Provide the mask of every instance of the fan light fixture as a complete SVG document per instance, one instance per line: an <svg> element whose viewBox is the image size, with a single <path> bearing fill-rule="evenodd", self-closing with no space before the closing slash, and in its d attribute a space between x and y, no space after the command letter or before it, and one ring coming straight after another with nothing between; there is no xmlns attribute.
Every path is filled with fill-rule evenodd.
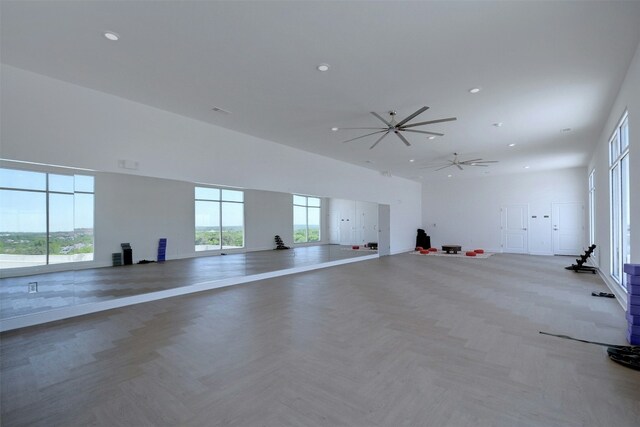
<svg viewBox="0 0 640 427"><path fill-rule="evenodd" d="M317 65L317 70L323 72L328 71L330 67L329 64L324 63Z"/></svg>
<svg viewBox="0 0 640 427"><path fill-rule="evenodd" d="M454 166L460 170L464 170L463 166L484 167L488 167L490 163L496 163L499 161L486 160L482 160L481 158L466 160L458 160L458 153L453 153L454 155L453 160L448 160L448 164L441 166L431 166L438 168L434 170L437 171L448 168Z"/></svg>
<svg viewBox="0 0 640 427"><path fill-rule="evenodd" d="M370 136L378 134L382 134L369 149L372 149L383 139L392 132L407 146L411 146L410 142L406 139L402 132L410 132L431 135L430 139L435 136L445 136L441 133L413 129L413 127L458 120L454 117L433 120L416 123L408 124L413 119L430 108L425 105L397 123L395 117L396 111L389 111L390 118L387 120L375 112L371 112L372 115L384 123L386 127L369 127L347 128L340 128L348 130L373 130L375 131L355 138L344 141L344 143L353 141Z"/></svg>

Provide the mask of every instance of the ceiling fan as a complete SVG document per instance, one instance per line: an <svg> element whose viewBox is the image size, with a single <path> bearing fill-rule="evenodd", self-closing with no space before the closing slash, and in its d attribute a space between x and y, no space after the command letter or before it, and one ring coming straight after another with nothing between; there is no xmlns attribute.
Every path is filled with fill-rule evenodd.
<svg viewBox="0 0 640 427"><path fill-rule="evenodd" d="M453 160L446 160L450 163L435 170L438 171L449 167L456 166L459 170L464 170L463 166L485 167L489 167L488 163L496 163L499 161L487 160L482 160L481 158L475 159L465 160L463 161L458 159L458 153L454 153L453 152L454 156Z"/></svg>
<svg viewBox="0 0 640 427"><path fill-rule="evenodd" d="M348 128L339 128L347 130L377 130L374 132L344 141L344 143L353 141L370 136L378 134L382 134L369 149L372 149L383 139L392 132L396 134L406 146L411 146L409 142L401 132L411 132L425 134L433 136L442 136L445 134L413 129L414 127L431 124L458 120L455 117L433 120L410 124L407 124L416 117L426 111L430 107L424 106L408 116L399 122L395 121L396 111L389 111L390 118L388 121L374 111L370 113L384 123L386 127L370 127Z"/></svg>

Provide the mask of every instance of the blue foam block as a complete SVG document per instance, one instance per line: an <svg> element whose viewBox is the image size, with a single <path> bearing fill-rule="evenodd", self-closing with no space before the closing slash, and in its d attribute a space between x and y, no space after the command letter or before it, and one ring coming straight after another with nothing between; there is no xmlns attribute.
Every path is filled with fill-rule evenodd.
<svg viewBox="0 0 640 427"><path fill-rule="evenodd" d="M629 294L628 297L628 304L634 306L640 306L640 295Z"/></svg>
<svg viewBox="0 0 640 427"><path fill-rule="evenodd" d="M640 316L640 305L632 305L628 303L627 304L627 313L634 316Z"/></svg>
<svg viewBox="0 0 640 427"><path fill-rule="evenodd" d="M624 264L624 273L635 276L640 276L640 264Z"/></svg>
<svg viewBox="0 0 640 427"><path fill-rule="evenodd" d="M627 280L627 284L640 285L640 276L635 276L627 274L626 276Z"/></svg>
<svg viewBox="0 0 640 427"><path fill-rule="evenodd" d="M630 295L640 295L640 285L628 284L627 285L627 293Z"/></svg>
<svg viewBox="0 0 640 427"><path fill-rule="evenodd" d="M627 332L633 335L637 335L640 336L640 325L636 325L630 324L628 326Z"/></svg>
<svg viewBox="0 0 640 427"><path fill-rule="evenodd" d="M627 341L632 345L640 345L640 335L633 334L629 331L627 331Z"/></svg>
<svg viewBox="0 0 640 427"><path fill-rule="evenodd" d="M625 317L629 325L640 326L640 315L631 315L629 312L625 313Z"/></svg>

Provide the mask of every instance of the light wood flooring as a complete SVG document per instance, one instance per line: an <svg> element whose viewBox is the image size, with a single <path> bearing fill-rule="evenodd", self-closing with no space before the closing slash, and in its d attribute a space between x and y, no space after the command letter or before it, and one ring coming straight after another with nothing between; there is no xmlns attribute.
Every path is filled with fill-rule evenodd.
<svg viewBox="0 0 640 427"><path fill-rule="evenodd" d="M159 263L58 272L0 279L0 319L6 319L50 310L68 306L85 304L136 295L226 278L244 276L316 264L343 259L373 254L377 251L355 251L348 247L337 245L317 245L278 251L272 250L175 260ZM38 282L38 292L31 294L27 292L29 282Z"/></svg>
<svg viewBox="0 0 640 427"><path fill-rule="evenodd" d="M403 254L122 308L26 329L1 334L1 426L280 426L438 426L545 426L639 426L640 414L640 373L609 362L604 348L538 334L540 330L624 345L625 323L623 310L615 300L591 297L591 291L606 291L597 275L573 273L562 268L572 262L570 258L499 254L486 259L425 257Z"/></svg>

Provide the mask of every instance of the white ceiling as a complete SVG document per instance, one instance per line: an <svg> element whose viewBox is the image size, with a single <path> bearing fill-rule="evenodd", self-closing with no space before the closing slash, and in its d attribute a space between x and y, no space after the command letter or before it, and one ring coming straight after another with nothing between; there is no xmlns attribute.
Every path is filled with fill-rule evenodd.
<svg viewBox="0 0 640 427"><path fill-rule="evenodd" d="M172 1L1 1L1 62L234 130L363 166L422 181L450 174L470 176L481 175L486 168L448 169L439 172L419 167L440 162L458 151L463 159L480 157L501 162L485 170L491 174L531 171L586 165L640 38L640 2L552 1L438 1L407 2L397 1L260 1L256 2ZM413 146L407 147L392 134L370 151L374 136L343 145L342 141L366 133L362 131L330 131L331 127L365 127L381 125L369 112L396 110L400 119L425 105L431 108L415 121L457 116L458 121L423 127L446 135L431 141L419 134L406 135ZM122 36L118 42L109 42L101 34L108 29ZM324 74L315 69L320 62L332 65ZM210 111L215 106L231 111L230 116ZM472 87L483 88L477 95L467 92ZM500 128L491 125L503 121Z"/></svg>

